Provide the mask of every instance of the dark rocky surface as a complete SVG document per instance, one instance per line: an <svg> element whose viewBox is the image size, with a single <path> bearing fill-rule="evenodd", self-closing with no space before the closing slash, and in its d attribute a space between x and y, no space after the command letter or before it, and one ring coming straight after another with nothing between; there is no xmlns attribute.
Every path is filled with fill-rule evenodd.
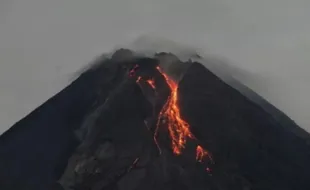
<svg viewBox="0 0 310 190"><path fill-rule="evenodd" d="M127 50L119 50L109 59L100 60L66 88L13 126L0 137L0 189L25 190L57 189L94 190L151 190L155 189L172 190L176 189L219 190L295 190L310 188L310 150L308 134L302 130L285 115L264 101L254 101L262 98L250 91L246 93L252 97L247 97L224 82L212 72L197 62L182 63L172 54L161 53L152 58L135 57L133 53ZM158 134L159 149L154 140L155 125L159 112L165 103L171 91L162 75L155 69L159 64L170 76L179 81L178 91L181 116L191 125L191 130L201 145L211 153L213 159L202 163L196 161L195 155L196 142L190 139L182 155L175 156L171 149L169 136L166 127L160 127ZM140 65L134 74L143 78L142 82L136 83L137 77L127 74L136 65ZM156 90L152 89L144 80L154 79ZM265 110L268 105L272 107L272 111Z"/></svg>
<svg viewBox="0 0 310 190"><path fill-rule="evenodd" d="M192 126L192 130L197 136L213 154L217 163L215 167L228 167L224 169L228 172L232 172L231 176L237 175L246 179L251 185L253 189L304 189L310 187L310 184L308 180L310 163L309 164L310 156L308 138L302 138L289 130L286 130L274 117L263 111L263 109L221 81L209 71L205 69L199 63L195 63L190 68L179 85L182 105L183 105L184 116ZM231 165L235 167L230 169ZM297 126L289 126L293 128Z"/></svg>

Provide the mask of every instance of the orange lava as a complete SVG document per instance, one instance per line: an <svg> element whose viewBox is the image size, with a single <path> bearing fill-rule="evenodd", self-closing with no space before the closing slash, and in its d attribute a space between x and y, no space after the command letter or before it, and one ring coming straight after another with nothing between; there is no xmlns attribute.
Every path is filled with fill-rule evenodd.
<svg viewBox="0 0 310 190"><path fill-rule="evenodd" d="M168 75L161 70L159 66L155 68L159 71L166 81L171 91L171 93L162 109L159 114L155 131L154 136L154 140L161 155L162 152L157 139L158 131L159 127L163 124L167 125L169 133L171 139L171 143L172 149L174 154L178 155L182 154L182 152L185 148L186 142L190 139L196 140L196 139L190 130L190 125L186 121L182 119L179 106L178 105L178 85L175 81L168 77ZM196 148L196 160L199 162L203 162L205 157L208 156L212 160L207 151L202 148L199 144ZM150 80L145 81L154 89L156 88L154 80ZM135 82L138 82L143 79L139 76ZM131 72L129 76L133 76L135 67Z"/></svg>
<svg viewBox="0 0 310 190"><path fill-rule="evenodd" d="M162 110L161 110L158 121L161 121L162 117L166 122L167 123L169 132L172 142L172 149L174 153L178 155L182 153L182 151L185 147L186 141L187 143L188 138L195 139L194 135L192 134L190 130L190 126L186 121L181 118L180 110L178 104L178 86L176 82L171 79L158 67L157 66L157 70L162 74L171 90L171 94ZM160 124L160 122L157 123ZM157 128L159 127L158 125Z"/></svg>
<svg viewBox="0 0 310 190"><path fill-rule="evenodd" d="M199 144L196 148L196 159L198 162L202 162L204 158L208 155L208 152L203 149Z"/></svg>
<svg viewBox="0 0 310 190"><path fill-rule="evenodd" d="M155 88L155 84L154 80L150 79L146 81L154 90Z"/></svg>

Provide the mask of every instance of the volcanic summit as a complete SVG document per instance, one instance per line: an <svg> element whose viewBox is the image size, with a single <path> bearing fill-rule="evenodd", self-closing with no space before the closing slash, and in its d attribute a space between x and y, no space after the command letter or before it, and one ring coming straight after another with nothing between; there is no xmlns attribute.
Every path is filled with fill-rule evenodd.
<svg viewBox="0 0 310 190"><path fill-rule="evenodd" d="M119 49L111 56L100 58L74 81L64 89L14 125L0 137L0 189L25 190L41 190L45 189L56 190L213 190L305 190L310 188L310 136L284 114L252 91L238 83L230 84L198 61L192 60L182 61L172 54L163 52L150 56L141 55L126 49Z"/></svg>

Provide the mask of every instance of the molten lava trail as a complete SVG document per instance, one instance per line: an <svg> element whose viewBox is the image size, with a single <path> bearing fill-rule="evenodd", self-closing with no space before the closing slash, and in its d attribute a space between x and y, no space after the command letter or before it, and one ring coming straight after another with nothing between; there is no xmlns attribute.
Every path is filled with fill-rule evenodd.
<svg viewBox="0 0 310 190"><path fill-rule="evenodd" d="M208 156L208 152L203 149L199 144L196 148L196 159L198 162L202 162L205 157Z"/></svg>
<svg viewBox="0 0 310 190"><path fill-rule="evenodd" d="M180 109L178 103L178 84L174 81L168 77L168 75L161 70L158 66L157 69L165 79L171 91L171 93L166 103L162 109L159 115L155 133L153 138L156 140L158 129L162 123L163 120L165 120L169 133L171 140L172 149L174 154L179 155L181 154L183 149L184 149L188 139L196 140L196 139L190 130L190 125L186 121L182 119ZM199 144L196 148L196 160L201 163L207 156L211 159L207 151L202 148Z"/></svg>
<svg viewBox="0 0 310 190"><path fill-rule="evenodd" d="M178 103L178 85L175 81L168 77L168 75L162 71L161 67L155 67L158 71L163 77L168 85L171 91L171 93L162 109L159 114L154 135L154 140L159 150L161 155L161 149L157 140L159 126L166 125L168 129L169 135L171 139L171 147L174 154L178 155L182 154L182 152L185 148L186 143L190 139L197 140L191 132L190 130L190 126L183 118L182 120L180 109ZM196 160L199 162L203 162L206 157L212 160L212 159L206 150L203 149L199 144L196 148ZM154 79L150 79L145 81L154 89L156 89ZM134 76L135 71L137 70L138 66L135 66L130 72L130 76ZM137 83L143 79L139 76L136 81Z"/></svg>
<svg viewBox="0 0 310 190"><path fill-rule="evenodd" d="M166 122L171 139L172 143L172 148L173 152L177 155L181 154L182 150L183 149L184 149L188 138L194 139L194 137L190 131L190 127L188 123L184 120L181 117L180 110L178 104L178 86L176 82L175 82L171 79L158 67L157 68L157 69L162 75L165 79L171 91L171 94L159 115L157 127L158 128L161 123L161 122L163 118Z"/></svg>

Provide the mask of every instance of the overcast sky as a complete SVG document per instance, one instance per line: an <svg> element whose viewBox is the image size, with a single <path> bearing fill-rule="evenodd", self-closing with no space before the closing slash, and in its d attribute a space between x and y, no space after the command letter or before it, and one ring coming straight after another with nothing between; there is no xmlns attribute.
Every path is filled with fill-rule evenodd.
<svg viewBox="0 0 310 190"><path fill-rule="evenodd" d="M98 55L111 50L118 45L129 43L141 35L161 37L195 47L204 53L216 55L224 59L243 72L232 74L267 99L291 117L304 128L310 131L310 63L310 0L304 0L133 0L0 0L0 133L7 129L13 124L68 84L74 73Z"/></svg>

